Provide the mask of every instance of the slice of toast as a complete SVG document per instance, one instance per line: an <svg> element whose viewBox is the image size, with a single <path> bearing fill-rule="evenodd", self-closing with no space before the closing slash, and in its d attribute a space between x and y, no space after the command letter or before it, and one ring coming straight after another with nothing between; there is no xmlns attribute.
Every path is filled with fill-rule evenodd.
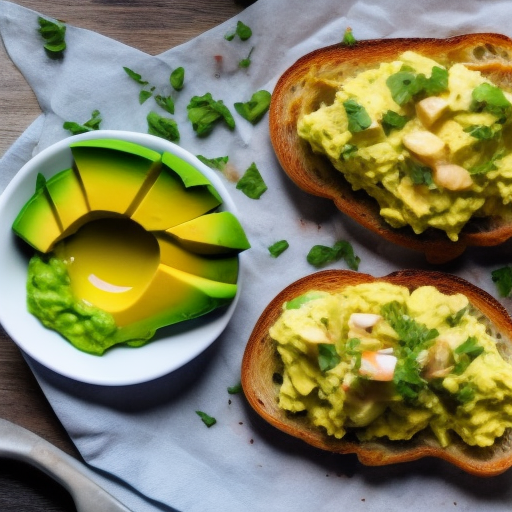
<svg viewBox="0 0 512 512"><path fill-rule="evenodd" d="M500 474L512 466L512 432L508 431L491 446L484 448L470 446L458 439L444 449L428 429L417 434L409 441L390 441L385 438L369 441L358 441L349 436L340 440L326 434L324 430L311 424L305 416L290 414L279 407L278 398L280 385L274 377L282 372L282 364L274 342L269 335L269 330L281 314L283 303L312 290L338 292L348 286L379 281L405 286L411 290L424 285L434 286L441 292L448 295L462 293L467 297L471 305L484 315L488 325L497 340L499 352L508 361L512 360L512 320L506 311L492 296L461 278L441 272L412 270L399 271L380 278L361 273L344 270L326 270L305 277L293 283L277 295L266 308L257 322L247 344L242 363L242 387L250 405L265 420L282 431L318 448L336 453L355 453L364 465L383 465L410 461L426 457L436 457L447 461L461 468L466 472L480 476L492 476Z"/></svg>
<svg viewBox="0 0 512 512"><path fill-rule="evenodd" d="M319 49L302 57L281 76L273 92L269 115L270 137L277 157L285 172L300 188L309 193L332 200L340 210L365 227L392 242L425 253L427 260L432 263L442 263L455 258L464 252L467 246L492 246L500 244L512 236L512 211L506 218L497 216L481 218L474 217L465 225L457 242L450 241L443 231L431 227L418 236L408 227L394 229L380 216L378 203L364 191L355 192L340 172L335 169L326 157L313 152L308 142L300 138L297 133L297 122L302 115L315 111L323 104L332 103L340 81L368 69L375 68L382 62L390 62L405 51L410 50L431 58L442 65L449 66L455 63L465 64L468 68L478 70L495 84L505 89L512 90L512 40L500 34L483 33L458 36L446 39L389 39L361 41L352 46L341 44Z"/></svg>

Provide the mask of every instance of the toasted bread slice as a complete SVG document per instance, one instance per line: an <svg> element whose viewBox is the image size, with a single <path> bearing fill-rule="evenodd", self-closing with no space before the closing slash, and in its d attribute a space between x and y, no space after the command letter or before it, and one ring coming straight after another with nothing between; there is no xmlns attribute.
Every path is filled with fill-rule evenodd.
<svg viewBox="0 0 512 512"><path fill-rule="evenodd" d="M433 434L426 430L417 434L409 441L390 441L384 438L372 441L360 442L349 436L340 440L328 435L321 429L310 424L304 416L292 415L279 408L278 402L279 384L275 382L275 375L283 371L275 345L269 334L269 330L281 314L283 303L310 290L337 292L348 286L373 282L378 280L407 287L411 290L421 286L432 285L445 294L463 293L470 303L486 317L499 342L499 351L506 360L512 360L512 320L506 311L492 296L461 278L444 273L413 270L398 271L381 278L346 270L329 270L316 273L294 282L275 297L266 308L257 322L247 344L242 363L242 384L244 392L252 408L265 420L282 431L318 448L339 454L354 453L364 465L374 466L405 462L427 457L435 457L446 460L469 473L481 476L493 476L503 472L512 466L512 432L508 431L490 447L482 448L469 446L462 441L456 441L445 448L441 447Z"/></svg>
<svg viewBox="0 0 512 512"><path fill-rule="evenodd" d="M309 193L332 200L340 210L368 229L397 244L423 252L430 263L441 263L451 260L463 253L467 246L492 246L500 244L512 236L512 209L509 217L473 218L467 223L456 242L451 242L443 231L431 228L417 236L410 227L394 229L380 217L378 203L363 191L354 192L341 173L334 168L327 158L313 152L308 142L301 139L297 133L297 122L300 117L318 109L323 103L332 104L340 80L394 59L408 49L433 59L446 66L456 63L464 63L467 67L480 71L497 85L506 90L512 90L512 40L502 35L486 33L457 36L446 39L388 39L359 41L353 47L341 44L319 49L302 57L281 76L274 89L269 114L270 136L277 157L285 172L300 188Z"/></svg>

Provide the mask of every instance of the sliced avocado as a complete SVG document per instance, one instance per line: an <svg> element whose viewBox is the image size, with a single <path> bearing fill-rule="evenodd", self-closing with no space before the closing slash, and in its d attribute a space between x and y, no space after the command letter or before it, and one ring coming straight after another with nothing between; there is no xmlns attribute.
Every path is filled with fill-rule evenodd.
<svg viewBox="0 0 512 512"><path fill-rule="evenodd" d="M223 256L194 254L186 250L177 244L171 237L164 234L155 234L158 243L160 248L160 262L167 266L208 279L221 282L235 284L237 281L239 264L237 255L229 255Z"/></svg>
<svg viewBox="0 0 512 512"><path fill-rule="evenodd" d="M221 254L231 252L239 252L250 248L250 244L240 223L236 217L231 213L226 211L202 216L166 230L166 232L176 239L180 245L189 250L198 254Z"/></svg>
<svg viewBox="0 0 512 512"><path fill-rule="evenodd" d="M55 241L60 235L62 230L55 212L55 209L44 185L36 191L23 207L14 221L12 228L16 234L37 250L44 253L49 251L52 247Z"/></svg>
<svg viewBox="0 0 512 512"><path fill-rule="evenodd" d="M63 232L70 231L70 228L75 225L78 229L77 223L85 223L87 219L86 217L89 212L89 208L83 191L79 177L74 169L68 169L58 173L49 179L46 183L47 190L55 208L59 220L62 227Z"/></svg>
<svg viewBox="0 0 512 512"><path fill-rule="evenodd" d="M161 164L161 155L154 151L130 142L109 139L89 140L74 143L70 146L91 211L105 211L125 214L135 208L151 182L155 178Z"/></svg>
<svg viewBox="0 0 512 512"><path fill-rule="evenodd" d="M125 326L130 329L138 329L142 326L147 326L150 331L203 315L231 302L236 295L237 285L235 284L217 282L162 265L159 266L153 278L140 298L130 306L113 314L117 324L121 329Z"/></svg>
<svg viewBox="0 0 512 512"><path fill-rule="evenodd" d="M221 204L222 200L206 178L191 166L181 168L179 173L173 171L167 164L171 155L165 153L162 158L163 164L160 174L130 217L149 231L164 230L202 215L212 210ZM178 159L182 164L187 163Z"/></svg>

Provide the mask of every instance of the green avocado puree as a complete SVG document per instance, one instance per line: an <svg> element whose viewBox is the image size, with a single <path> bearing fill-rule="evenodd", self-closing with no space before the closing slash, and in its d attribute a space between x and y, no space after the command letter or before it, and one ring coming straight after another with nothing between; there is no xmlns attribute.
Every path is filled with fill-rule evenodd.
<svg viewBox="0 0 512 512"><path fill-rule="evenodd" d="M311 422L331 436L342 438L348 433L354 433L360 441L387 437L391 440L408 440L421 431L431 431L444 448L458 437L469 445L483 447L492 445L512 424L512 365L502 358L503 342L463 294L445 295L432 286L420 287L411 292L405 287L383 282L376 282L346 287L338 294L313 291L283 305L282 313L270 330L283 366L279 402L281 408L292 413L306 414ZM393 363L384 376L369 370L367 364L376 354Z"/></svg>
<svg viewBox="0 0 512 512"><path fill-rule="evenodd" d="M319 109L301 117L298 122L298 135L309 142L314 152L326 155L337 170L343 174L354 190L363 189L378 202L382 218L394 228L410 226L417 235L432 227L444 231L451 240L456 241L463 227L472 217L509 216L512 193L512 156L511 151L512 95L491 84L480 72L459 64L446 68L433 60L408 50L395 61L383 63L377 68L364 71L339 83L333 104L321 104ZM419 132L424 139L420 149L405 142ZM453 168L445 165L456 166L464 178L464 184L456 183ZM432 147L432 139L440 144L439 148ZM433 136L425 139L424 132Z"/></svg>
<svg viewBox="0 0 512 512"><path fill-rule="evenodd" d="M66 264L63 260L53 254L47 255L36 254L30 259L28 267L27 294L27 303L28 311L39 319L45 327L57 331L80 350L96 355L101 355L111 346L121 343L125 343L131 346L139 346L147 342L153 336L155 332L132 332L127 328L118 328L111 314L103 310L78 300L73 296Z"/></svg>

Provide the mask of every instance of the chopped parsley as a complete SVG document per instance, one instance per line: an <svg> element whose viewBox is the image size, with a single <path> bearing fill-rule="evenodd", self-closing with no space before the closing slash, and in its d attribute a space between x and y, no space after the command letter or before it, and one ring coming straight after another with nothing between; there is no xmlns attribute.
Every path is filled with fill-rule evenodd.
<svg viewBox="0 0 512 512"><path fill-rule="evenodd" d="M482 125L472 125L468 127L464 128L464 132L469 133L470 135L478 140L488 140L497 139L501 137L502 131L502 126L496 123L490 126Z"/></svg>
<svg viewBox="0 0 512 512"><path fill-rule="evenodd" d="M247 56L239 61L239 64L238 64L240 68L248 68L251 64L251 56L254 50L254 47L252 47Z"/></svg>
<svg viewBox="0 0 512 512"><path fill-rule="evenodd" d="M491 272L492 280L496 285L498 292L501 297L507 297L511 294L512 290L512 267L506 266L495 270Z"/></svg>
<svg viewBox="0 0 512 512"><path fill-rule="evenodd" d="M503 124L510 114L512 109L512 106L505 96L503 92L499 87L487 83L483 83L472 90L472 104L470 108L472 111L479 112L486 111L497 117L499 123Z"/></svg>
<svg viewBox="0 0 512 512"><path fill-rule="evenodd" d="M149 87L151 88L147 89L145 87L150 85L148 81L143 79L140 74L127 67L123 66L123 69L129 77L143 87L139 93L139 102L141 105L146 101L152 96L155 89L154 85Z"/></svg>
<svg viewBox="0 0 512 512"><path fill-rule="evenodd" d="M139 84L144 86L149 84L149 82L145 80L143 80L142 76L129 68L123 66L123 68L127 75Z"/></svg>
<svg viewBox="0 0 512 512"><path fill-rule="evenodd" d="M231 386L228 387L227 390L229 394L237 394L241 392L242 391L242 387L241 383L238 383L238 384Z"/></svg>
<svg viewBox="0 0 512 512"><path fill-rule="evenodd" d="M156 95L155 98L156 103L163 109L169 113L172 114L176 113L175 112L175 108L174 99L170 96L165 97L161 95Z"/></svg>
<svg viewBox="0 0 512 512"><path fill-rule="evenodd" d="M280 240L268 247L268 250L271 256L275 258L279 257L285 250L289 248L289 243L285 240Z"/></svg>
<svg viewBox="0 0 512 512"><path fill-rule="evenodd" d="M340 159L342 159L346 161L356 154L355 153L359 150L357 146L352 144L345 144L342 148L340 156Z"/></svg>
<svg viewBox="0 0 512 512"><path fill-rule="evenodd" d="M228 156L217 157L213 158L207 158L202 155L196 155L199 160L206 165L211 168L216 170L223 171L225 167L229 160Z"/></svg>
<svg viewBox="0 0 512 512"><path fill-rule="evenodd" d="M457 347L454 351L456 358L455 365L453 371L457 376L463 373L471 363L471 362L484 352L484 348L478 344L478 339L474 336L469 336L466 341Z"/></svg>
<svg viewBox="0 0 512 512"><path fill-rule="evenodd" d="M238 21L235 29L227 33L224 37L227 41L231 41L237 36L243 41L248 40L252 35L252 29L241 21Z"/></svg>
<svg viewBox="0 0 512 512"><path fill-rule="evenodd" d="M316 267L320 267L339 260L343 258L351 270L357 270L361 259L355 255L353 248L349 242L341 239L340 241L336 242L333 247L330 247L322 245L316 245L312 247L307 256L307 262Z"/></svg>
<svg viewBox="0 0 512 512"><path fill-rule="evenodd" d="M174 90L179 91L183 88L184 84L185 71L183 67L179 67L175 69L171 72L170 79L170 83Z"/></svg>
<svg viewBox="0 0 512 512"><path fill-rule="evenodd" d="M57 58L62 57L63 53L66 48L65 36L66 32L66 24L56 21L52 21L38 16L38 21L39 27L38 31L44 40L44 48L49 56Z"/></svg>
<svg viewBox="0 0 512 512"><path fill-rule="evenodd" d="M205 425L209 428L215 424L216 423L216 419L214 417L210 416L204 412L200 411L195 411L196 413L201 419Z"/></svg>
<svg viewBox="0 0 512 512"><path fill-rule="evenodd" d="M239 115L253 124L255 124L260 120L269 109L271 97L271 93L265 90L259 90L252 95L250 100L246 102L238 102L234 104L235 109Z"/></svg>
<svg viewBox="0 0 512 512"><path fill-rule="evenodd" d="M423 165L415 161L409 159L405 163L405 167L414 185L426 185L430 189L437 188L433 180L432 171L430 167Z"/></svg>
<svg viewBox="0 0 512 512"><path fill-rule="evenodd" d="M466 306L454 314L450 315L446 318L446 322L450 327L454 327L460 324L461 321L468 309L467 306Z"/></svg>
<svg viewBox="0 0 512 512"><path fill-rule="evenodd" d="M153 94L154 88L150 89L152 90L141 90L139 94L139 102L141 105L150 98L151 98Z"/></svg>
<svg viewBox="0 0 512 512"><path fill-rule="evenodd" d="M499 150L494 153L492 157L481 164L476 165L467 170L471 175L478 175L486 173L498 169L495 162L500 159L504 157L504 150Z"/></svg>
<svg viewBox="0 0 512 512"><path fill-rule="evenodd" d="M347 46L354 46L357 42L357 41L353 35L351 27L347 27L344 33L342 40L342 44L346 45Z"/></svg>
<svg viewBox="0 0 512 512"><path fill-rule="evenodd" d="M341 359L337 352L334 344L318 344L318 361L319 367L322 372L325 372L335 367L340 363Z"/></svg>
<svg viewBox="0 0 512 512"><path fill-rule="evenodd" d="M68 121L63 123L63 128L69 131L74 135L85 133L91 131L100 129L100 124L102 120L99 110L94 110L91 115L91 118L83 124Z"/></svg>
<svg viewBox="0 0 512 512"><path fill-rule="evenodd" d="M178 142L180 138L180 135L177 123L174 119L163 117L153 111L152 111L147 115L148 133L173 142Z"/></svg>
<svg viewBox="0 0 512 512"><path fill-rule="evenodd" d="M206 93L205 95L192 97L187 107L188 113L188 117L192 124L194 131L201 137L209 135L217 123L223 120L231 131L235 128L235 121L230 111L224 104L222 100L215 101L210 93Z"/></svg>
<svg viewBox="0 0 512 512"><path fill-rule="evenodd" d="M408 116L401 115L392 110L388 110L384 115L381 122L384 131L387 136L393 129L401 130L409 120Z"/></svg>
<svg viewBox="0 0 512 512"><path fill-rule="evenodd" d="M347 115L348 123L348 129L351 133L355 133L363 131L371 125L372 121L365 108L353 99L349 99L343 103Z"/></svg>
<svg viewBox="0 0 512 512"><path fill-rule="evenodd" d="M263 193L267 190L267 186L264 181L255 163L252 163L237 183L236 188L244 193L248 197L252 199L259 199Z"/></svg>

